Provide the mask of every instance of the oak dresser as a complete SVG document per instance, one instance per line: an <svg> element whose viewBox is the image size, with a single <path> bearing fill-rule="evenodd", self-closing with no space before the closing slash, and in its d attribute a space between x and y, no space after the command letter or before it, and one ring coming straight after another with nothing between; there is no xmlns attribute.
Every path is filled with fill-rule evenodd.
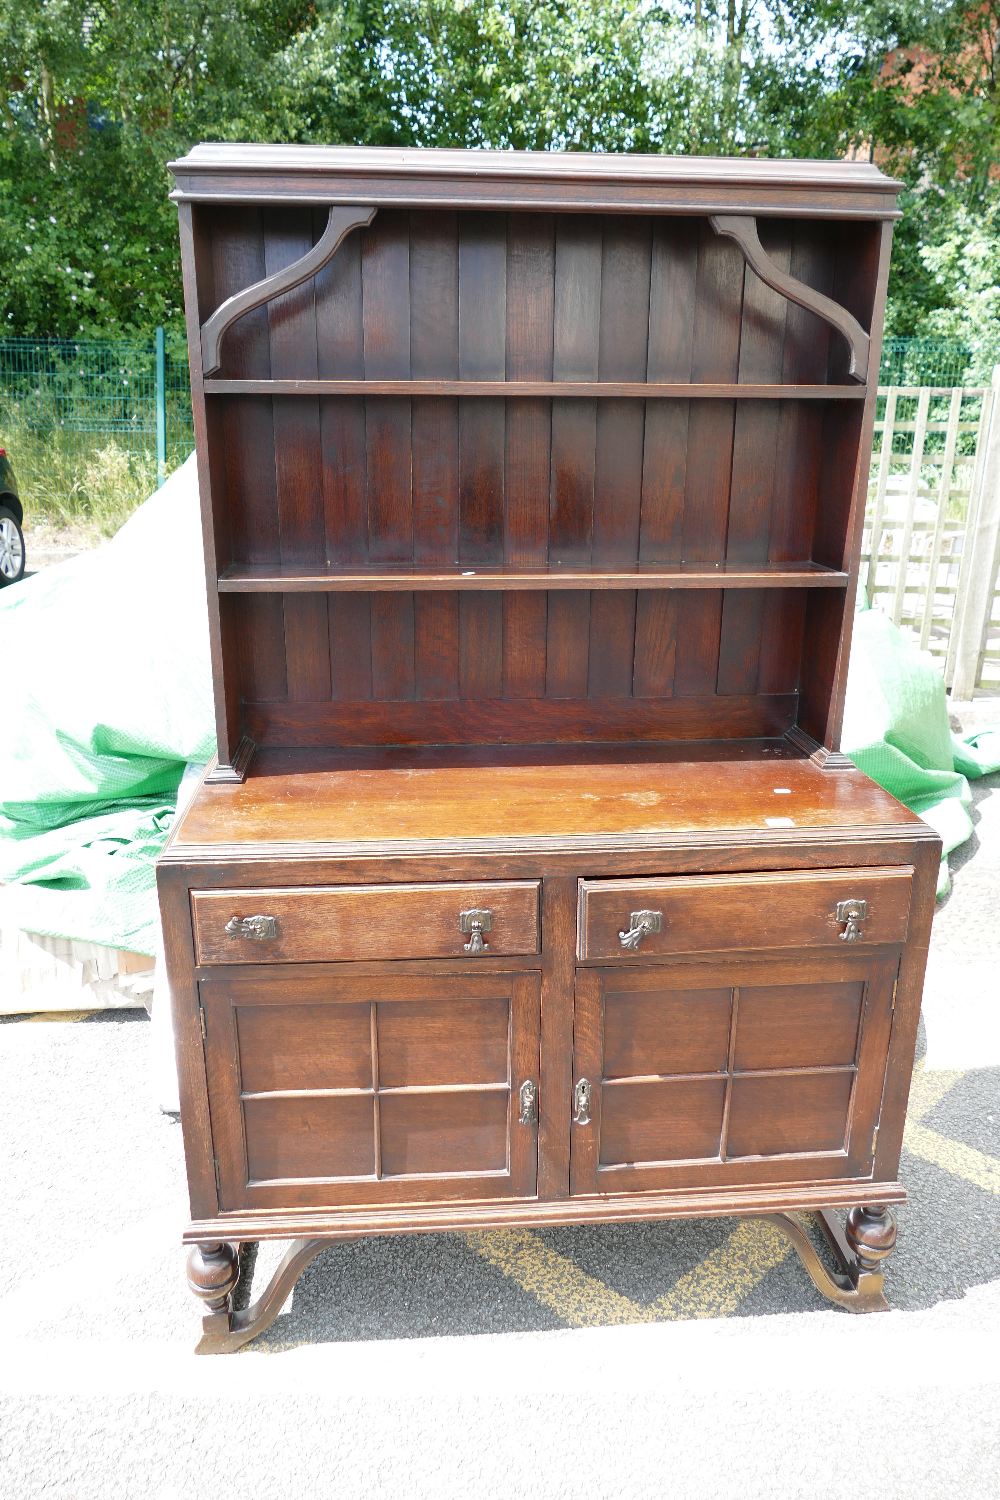
<svg viewBox="0 0 1000 1500"><path fill-rule="evenodd" d="M820 1292L854 1311L884 1308L883 1267L896 1236L890 1206L905 1199L897 1174L940 847L934 834L838 751L897 185L869 164L205 144L175 162L218 719L218 755L158 866L191 1202L189 1280L205 1309L202 1350L235 1349L270 1324L303 1266L330 1241L375 1234L739 1214L765 1216L791 1240ZM237 1310L233 1296L248 1247L265 1237L293 1244L255 1305Z"/></svg>

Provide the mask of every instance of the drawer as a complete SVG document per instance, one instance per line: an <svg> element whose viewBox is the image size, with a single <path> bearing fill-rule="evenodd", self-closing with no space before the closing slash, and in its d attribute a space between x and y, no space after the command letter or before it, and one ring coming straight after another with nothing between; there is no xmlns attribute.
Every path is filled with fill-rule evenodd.
<svg viewBox="0 0 1000 1500"><path fill-rule="evenodd" d="M539 945L539 882L249 889L191 892L195 951L200 964L368 960L416 958L455 958L537 954ZM476 913L485 914L481 939L470 928Z"/></svg>
<svg viewBox="0 0 1000 1500"><path fill-rule="evenodd" d="M670 956L689 953L761 949L806 948L821 945L844 947L905 942L913 873L912 867L902 867L675 877L650 880L600 880L580 882L578 952L581 959L601 959ZM860 903L861 914L851 923L838 908L843 903Z"/></svg>

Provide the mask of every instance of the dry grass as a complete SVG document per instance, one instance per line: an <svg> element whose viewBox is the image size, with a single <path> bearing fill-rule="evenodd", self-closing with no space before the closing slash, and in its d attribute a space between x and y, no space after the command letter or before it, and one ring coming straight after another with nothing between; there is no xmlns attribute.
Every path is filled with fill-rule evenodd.
<svg viewBox="0 0 1000 1500"><path fill-rule="evenodd" d="M44 521L53 526L91 533L95 537L111 536L156 487L156 464L153 455L134 452L118 440L105 436L61 431L37 432L8 418L0 426L0 442L6 447L16 473L26 521Z"/></svg>

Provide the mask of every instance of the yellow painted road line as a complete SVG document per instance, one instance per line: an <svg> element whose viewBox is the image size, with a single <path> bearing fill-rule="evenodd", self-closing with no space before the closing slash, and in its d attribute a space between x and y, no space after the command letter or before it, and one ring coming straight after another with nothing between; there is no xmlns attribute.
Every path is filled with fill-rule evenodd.
<svg viewBox="0 0 1000 1500"><path fill-rule="evenodd" d="M100 1012L91 1009L79 1011L48 1011L24 1015L19 1019L24 1022L35 1023L56 1022L69 1023L83 1021Z"/></svg>
<svg viewBox="0 0 1000 1500"><path fill-rule="evenodd" d="M769 1272L784 1261L793 1252L789 1240L771 1225L751 1218L741 1221L723 1244L707 1256L692 1270L684 1274L670 1291L651 1305L649 1310L660 1320L716 1318L734 1314L741 1303Z"/></svg>
<svg viewBox="0 0 1000 1500"><path fill-rule="evenodd" d="M994 1195L1000 1195L1000 1159L951 1139L911 1119L907 1124L903 1139L904 1148L924 1160Z"/></svg>
<svg viewBox="0 0 1000 1500"><path fill-rule="evenodd" d="M941 1102L950 1091L966 1074L962 1071L939 1070L927 1071L920 1067L913 1075L907 1111L907 1120L921 1122Z"/></svg>
<svg viewBox="0 0 1000 1500"><path fill-rule="evenodd" d="M652 1310L617 1292L599 1279L591 1276L566 1257L547 1246L531 1231L520 1229L468 1232L465 1239L470 1248L516 1283L568 1325L581 1328L655 1322L657 1318Z"/></svg>
<svg viewBox="0 0 1000 1500"><path fill-rule="evenodd" d="M740 1222L724 1243L683 1276L668 1293L648 1305L632 1300L578 1267L573 1260L549 1248L531 1231L520 1229L468 1233L465 1237L467 1245L571 1327L592 1327L729 1316L772 1269L783 1262L792 1251L789 1242L770 1225L751 1219Z"/></svg>

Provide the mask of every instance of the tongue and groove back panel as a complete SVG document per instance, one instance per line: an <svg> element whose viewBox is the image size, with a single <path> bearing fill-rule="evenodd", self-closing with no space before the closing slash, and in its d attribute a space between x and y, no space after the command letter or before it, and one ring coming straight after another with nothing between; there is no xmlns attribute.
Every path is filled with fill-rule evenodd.
<svg viewBox="0 0 1000 1500"><path fill-rule="evenodd" d="M847 530L864 409L862 400L286 395L212 394L207 408L220 571L230 564L350 570L498 565L586 570L652 564L849 563ZM244 727L257 743L279 745L636 738L663 740L780 734L798 719L798 690L811 691L819 726L835 670L846 593L841 589L601 589L478 591L231 593L220 598L227 638L241 642L238 672ZM845 380L846 343L818 317L769 289L704 218L380 209L370 226L351 233L318 276L235 322L222 342L222 379L502 380L832 384ZM195 232L205 251L198 269L202 321L228 296L300 259L319 238L327 215L318 207L195 206ZM759 234L774 263L871 324L880 225L762 218ZM825 661L803 665L803 640L816 640Z"/></svg>

